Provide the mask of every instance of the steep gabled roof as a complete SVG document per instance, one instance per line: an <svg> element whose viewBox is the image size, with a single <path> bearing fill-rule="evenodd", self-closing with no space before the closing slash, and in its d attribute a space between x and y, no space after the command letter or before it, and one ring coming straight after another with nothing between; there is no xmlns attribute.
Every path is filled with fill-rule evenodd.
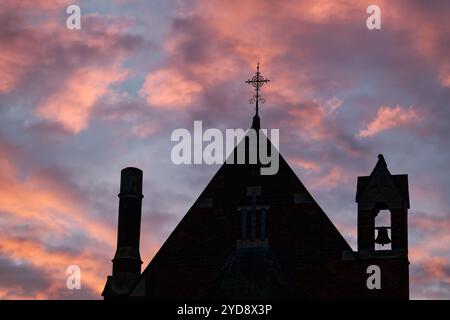
<svg viewBox="0 0 450 320"><path fill-rule="evenodd" d="M230 265L229 258L237 255L236 242L240 237L241 217L237 207L250 204L250 199L245 200L247 187L257 186L262 191L257 200L257 205L268 206L267 230L268 241L272 254L256 258L268 262L267 258L276 256L281 265L293 259L310 263L340 259L342 251L349 251L351 248L280 154L278 174L272 175L260 175L260 164L247 164L233 165L224 163L143 272L135 287L141 287L145 281L146 297L173 298L189 296L200 297L225 274L225 283L232 282L240 275L230 275L231 270L236 270L235 264ZM283 269L284 278L289 278L289 274L296 271ZM272 279L282 279L275 274ZM171 285L177 288L170 289Z"/></svg>

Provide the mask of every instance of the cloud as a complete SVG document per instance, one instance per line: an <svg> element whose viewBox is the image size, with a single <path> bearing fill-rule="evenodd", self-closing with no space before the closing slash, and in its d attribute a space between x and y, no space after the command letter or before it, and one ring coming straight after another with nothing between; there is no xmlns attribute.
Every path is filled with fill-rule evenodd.
<svg viewBox="0 0 450 320"><path fill-rule="evenodd" d="M34 63L35 58L27 52L33 50L32 44L35 40L31 34L24 32L20 25L23 19L17 14L10 14L11 11L7 11L8 8L4 8L2 2L2 9L0 9L0 28L3 32L0 32L0 49L2 53L0 56L0 72L2 76L0 79L0 93L6 93L11 91L17 85L24 74L27 67ZM39 50L39 47L35 47L34 50Z"/></svg>
<svg viewBox="0 0 450 320"><path fill-rule="evenodd" d="M29 239L10 236L3 234L0 237L0 248L2 255L13 261L23 261L36 272L44 273L50 282L45 284L45 288L40 288L40 290L35 292L31 291L25 292L22 298L48 299L54 297L54 292L62 288L66 288L66 276L65 271L68 266L74 264L79 265L82 271L82 285L96 292L100 291L104 284L104 278L98 276L102 271L105 272L105 267L100 262L98 258L88 252L83 252L80 254L73 254L62 251L53 251L49 250L40 242L35 239ZM27 284L20 281L21 277L19 272L24 271L23 268L17 268L18 275L14 284L6 283L7 288L13 287L22 287Z"/></svg>
<svg viewBox="0 0 450 320"><path fill-rule="evenodd" d="M123 65L134 53L136 49L147 45L143 38L125 32L129 26L127 20L94 14L83 14L83 26L81 31L66 29L64 23L58 24L62 11L65 15L64 1L34 3L30 1L25 3L14 10L16 6L11 2L0 9L0 29L0 49L3 53L0 57L0 71L2 75L0 82L0 93L8 94L7 105L9 109L20 98L24 99L30 115L29 122L35 122L42 120L59 125L67 132L76 134L87 128L93 112L103 98L116 94L110 87L126 81L128 74ZM25 97L20 96L22 92L28 92Z"/></svg>
<svg viewBox="0 0 450 320"><path fill-rule="evenodd" d="M439 79L441 84L445 87L450 88L450 65L446 65L442 67L441 67L439 71Z"/></svg>
<svg viewBox="0 0 450 320"><path fill-rule="evenodd" d="M4 264L0 273L6 276L6 272L14 272L13 265L17 275L9 280L0 280L0 298L56 298L55 291L65 287L65 268L71 264L78 264L83 270L83 284L89 292L97 292L101 289L108 266L104 263L108 258L103 250L113 251L113 245L115 238L115 229L105 221L100 221L93 216L85 199L80 199L75 187L71 188L63 182L64 178L53 171L54 178L34 170L27 173L18 169L13 162L12 148L0 144L0 192L1 212L0 227L3 231L0 237L0 255ZM29 279L22 274L27 268L34 271L29 273ZM31 290L31 282L41 287ZM37 279L32 281L33 274Z"/></svg>
<svg viewBox="0 0 450 320"><path fill-rule="evenodd" d="M63 234L75 225L79 224L94 237L104 240L108 243L114 240L115 231L108 227L90 218L83 208L82 200L78 194L59 181L63 177L59 176L54 179L47 175L42 175L37 172L32 172L22 176L9 158L8 154L1 150L2 159L0 165L0 186L2 191L0 194L1 210L5 213L10 213L26 221L29 219L39 221L50 227L52 231L59 234ZM17 197L18 193L22 196Z"/></svg>
<svg viewBox="0 0 450 320"><path fill-rule="evenodd" d="M144 169L146 187L142 231L142 258L147 263L211 177L215 169L206 167L174 168L170 162L169 136L172 128L192 128L192 120L203 120L206 127L249 127L255 106L247 103L254 93L244 82L254 74L256 62L260 61L263 75L272 81L261 89L266 103L259 107L263 127L280 129L281 151L315 198L349 239L355 242L355 176L370 174L378 153L384 153L391 171L410 174L411 205L428 213L411 215L410 232L411 287L413 297L447 297L450 291L447 281L449 202L447 198L450 182L446 169L450 160L447 150L450 93L448 79L450 61L448 1L438 1L425 5L420 1L378 1L382 11L382 32L370 32L365 27L367 1L204 1L180 3L135 2L136 8L120 0L99 8L97 3L83 2L82 13L82 33L65 29L65 1L3 1L0 10L0 139L12 145L0 144L0 224L4 246L0 251L0 265L7 273L8 279L0 278L0 297L5 298L98 298L111 265L116 235L118 176L121 168L133 164ZM65 289L65 266L80 263L87 284L80 294ZM404 136L396 127L407 128L415 137ZM383 132L382 139L367 139ZM54 268L44 260L55 262Z"/></svg>
<svg viewBox="0 0 450 320"><path fill-rule="evenodd" d="M171 69L167 70L161 70L151 73L147 76L144 84L140 92L140 93L147 101L151 105L164 108L183 108L193 103L198 95L202 90L202 86L196 82L188 79L175 69Z"/></svg>
<svg viewBox="0 0 450 320"><path fill-rule="evenodd" d="M19 299L25 297L31 297L37 295L41 292L44 292L47 288L51 286L51 281L45 273L35 268L31 264L20 262L14 262L13 260L0 255L0 299Z"/></svg>
<svg viewBox="0 0 450 320"><path fill-rule="evenodd" d="M294 158L289 158L289 163L299 166L304 169L309 170L319 170L319 166L316 162L306 159L300 157L296 157Z"/></svg>
<svg viewBox="0 0 450 320"><path fill-rule="evenodd" d="M411 107L407 108L403 108L400 106L396 106L395 108L383 106L378 109L376 117L367 125L366 129L361 130L358 134L358 136L363 138L375 135L382 132L392 128L407 127L416 122L420 120L420 118L416 111Z"/></svg>
<svg viewBox="0 0 450 320"><path fill-rule="evenodd" d="M153 122L142 122L132 127L132 133L136 135L137 137L142 138L146 138L152 135L160 129L158 124L157 124Z"/></svg>
<svg viewBox="0 0 450 320"><path fill-rule="evenodd" d="M287 112L290 114L290 118L285 120L291 128L297 128L301 126L302 130L299 130L299 134L304 136L308 139L317 140L323 140L332 137L336 129L328 122L326 112L317 104L312 102L308 102L301 105L294 106Z"/></svg>
<svg viewBox="0 0 450 320"><path fill-rule="evenodd" d="M321 107L324 112L328 114L332 114L337 111L336 110L342 106L343 102L342 100L336 97L331 97L333 98L328 99L323 103Z"/></svg>
<svg viewBox="0 0 450 320"><path fill-rule="evenodd" d="M315 182L310 187L314 190L330 190L335 188L340 185L344 184L349 178L348 175L344 175L343 170L339 167L336 166L331 168L318 177L316 177Z"/></svg>
<svg viewBox="0 0 450 320"><path fill-rule="evenodd" d="M74 72L66 82L63 89L44 99L37 107L37 114L46 119L54 121L61 124L65 129L72 133L77 134L88 126L89 119L96 102L102 97L107 94L110 86L115 83L122 81L126 77L126 72L115 66L108 69L104 68L92 69L94 68L82 68Z"/></svg>

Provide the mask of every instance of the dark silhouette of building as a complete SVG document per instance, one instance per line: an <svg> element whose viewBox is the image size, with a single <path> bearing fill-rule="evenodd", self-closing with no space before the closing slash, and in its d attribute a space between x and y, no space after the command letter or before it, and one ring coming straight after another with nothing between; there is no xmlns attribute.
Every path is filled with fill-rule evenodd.
<svg viewBox="0 0 450 320"><path fill-rule="evenodd" d="M119 220L117 250L113 260L113 273L108 278L103 294L104 298L156 298L179 299L212 298L243 298L374 299L409 299L407 215L409 204L407 175L392 175L388 170L383 156L379 155L378 161L370 176L358 177L356 200L358 207L357 218L358 242L358 251L353 251L292 170L280 155L280 169L276 175L260 175L259 165L223 165L141 275L141 261L139 251L139 244L142 191L142 171L135 168L122 169L119 209ZM367 270L372 265L380 267L381 289L369 289L366 282L371 275ZM376 227L374 219L381 210L389 210L391 226ZM392 247L376 251L377 243Z"/></svg>
<svg viewBox="0 0 450 320"><path fill-rule="evenodd" d="M382 154L378 156L378 161L370 176L358 177L356 197L358 208L357 217L358 251L352 249L280 154L279 173L272 175L260 175L261 164L224 164L219 170L142 273L140 271L139 237L142 195L142 171L135 168L122 169L117 250L113 260L113 273L108 278L102 295L107 299L122 298L145 299L245 299L249 298L274 299L409 299L409 275L407 217L409 206L408 182L407 175L391 175ZM388 217L387 225L377 226L375 217L382 214ZM253 129L260 129L260 120L257 113L253 119ZM380 282L374 287L372 281L378 275Z"/></svg>

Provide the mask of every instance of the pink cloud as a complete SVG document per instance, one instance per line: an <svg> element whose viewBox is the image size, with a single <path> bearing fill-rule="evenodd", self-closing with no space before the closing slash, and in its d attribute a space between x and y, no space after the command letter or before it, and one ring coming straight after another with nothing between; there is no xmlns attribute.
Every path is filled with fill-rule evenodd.
<svg viewBox="0 0 450 320"><path fill-rule="evenodd" d="M145 122L143 122L136 125L132 127L132 133L138 137L141 138L146 138L152 135L157 132L160 128L160 127L157 123L149 121Z"/></svg>
<svg viewBox="0 0 450 320"><path fill-rule="evenodd" d="M299 157L294 157L289 159L289 163L291 163L300 167L307 170L311 170L315 171L319 170L320 166L317 162L306 159Z"/></svg>
<svg viewBox="0 0 450 320"><path fill-rule="evenodd" d="M20 174L20 170L14 165L8 153L0 149L0 154L2 158L0 162L0 201L2 204L1 210L25 221L39 221L50 227L56 234L64 234L69 229L75 226L78 226L85 230L95 238L106 243L113 243L115 238L115 231L109 226L97 221L90 216L87 208L83 205L81 200L77 194L55 178L43 175L33 171L24 176Z"/></svg>
<svg viewBox="0 0 450 320"><path fill-rule="evenodd" d="M308 139L318 140L322 140L331 137L333 133L330 127L327 125L326 114L320 107L320 106L314 103L310 103L298 106L297 108L293 108L289 111L290 117L287 121L292 128L296 128L300 127L303 129L298 133L308 137Z"/></svg>
<svg viewBox="0 0 450 320"><path fill-rule="evenodd" d="M376 117L366 126L366 129L361 130L358 134L359 137L367 137L372 136L392 128L401 127L406 127L413 123L414 123L420 120L418 113L411 107L407 108L403 108L400 106L396 106L395 108L382 106L378 109Z"/></svg>
<svg viewBox="0 0 450 320"><path fill-rule="evenodd" d="M82 68L75 71L66 82L63 89L46 98L38 105L37 114L46 119L57 122L70 132L75 134L86 128L88 124L92 110L99 99L107 94L111 85L121 81L125 78L126 72L118 67L114 66L109 68Z"/></svg>
<svg viewBox="0 0 450 320"><path fill-rule="evenodd" d="M363 162L356 151L358 142L345 140L343 122L329 117L346 112L341 100L332 97L347 89L358 91L362 79L355 79L352 67L381 60L370 60L381 55L375 48L380 47L394 59L408 50L408 58L422 60L436 73L441 85L448 87L448 55L443 46L448 19L444 14L427 14L427 8L408 4L413 2L377 2L382 8L384 34L390 41L386 42L376 40L373 47L362 45L360 28L364 28L365 9L370 1L294 1L272 2L230 0L199 2L197 7L186 6L188 11L180 10L173 29L163 41L164 61L147 75L141 90L142 98L133 110L127 105L110 116L116 120L128 122L131 133L144 139L159 130L157 118L150 112L151 121L141 118L142 112L135 112L145 100L161 114L169 109L190 111L210 97L209 101L217 102L217 110L205 112L202 116L218 119L222 116L238 117L235 111L247 100L236 93L242 82L230 89L229 84L245 80L253 72L257 59L262 62L263 73L273 80L262 92L269 102L261 108L262 121L282 124L287 134L286 145L305 157L295 157L289 162L302 168L314 178L311 189L325 193L346 184L353 187L356 174L335 162L354 161L356 167ZM115 94L116 86L128 78L122 62L130 56L131 38L123 37L129 28L98 13L83 20L83 33L63 31L55 15L36 30L21 19L2 24L7 19L0 19L0 24L14 27L0 33L0 93L28 93L22 97L31 100L32 113L75 134L87 129L103 99ZM106 224L89 219L89 207L84 205L85 198L73 195L72 190L58 180L37 174L34 170L24 173L6 152L0 163L0 202L5 229L36 223L43 227L41 232L34 230L24 239L16 234L0 236L6 247L0 252L12 259L23 260L41 270L55 275L52 287L35 296L16 293L15 286L0 289L0 297L58 297L57 289L64 285L64 267L75 260L90 270L86 274L89 288L99 294L106 275L110 270L109 260L114 252L113 247L106 250L107 259L100 261L91 247L82 248L82 254L64 253L59 257L44 244L45 233L60 240L75 230L86 232L95 240L112 246L115 242L115 230ZM422 230L428 234L420 245L411 244L412 266L424 266L426 283L437 282L435 274L444 277L445 259L432 259L434 255L446 255L450 239L436 222L411 220L411 229ZM421 119L417 111L411 108L385 109L359 133L368 137L397 126ZM3 12L22 12L21 3L32 9L54 11L56 1L7 1L8 7ZM146 262L157 250L161 241L152 234L143 234L143 241L148 247L141 250ZM384 48L391 40L400 40L401 45L390 51ZM343 226L344 233L354 236L354 227ZM29 92L23 84L34 83L34 92ZM55 264L55 270L45 265L45 258ZM123 99L117 95L116 105L123 105ZM47 152L49 143L45 141L42 153ZM314 145L315 151L308 150L308 144ZM64 8L58 8L57 14L64 13ZM163 223L155 223L153 228L157 228ZM340 40L332 46L333 38ZM228 96L239 96L235 101Z"/></svg>
<svg viewBox="0 0 450 320"><path fill-rule="evenodd" d="M197 82L189 79L175 69L169 69L167 70L161 70L150 73L146 78L145 82L140 92L141 96L145 98L150 105L163 108L183 108L191 104L202 90L202 86Z"/></svg>
<svg viewBox="0 0 450 320"><path fill-rule="evenodd" d="M0 50L3 52L0 56L0 73L3 75L0 78L0 93L5 93L11 91L17 84L23 73L25 68L31 63L24 53L13 52L15 51L11 49L11 44L7 45L0 45Z"/></svg>
<svg viewBox="0 0 450 320"><path fill-rule="evenodd" d="M329 170L321 175L317 177L315 177L314 181L311 186L310 186L312 190L330 190L338 186L346 183L349 179L349 175L343 171L341 167L334 166Z"/></svg>
<svg viewBox="0 0 450 320"><path fill-rule="evenodd" d="M37 27L33 23L33 19L26 19L34 16L42 18L43 15L57 11L62 10L64 5L68 5L68 1L60 0L26 0L22 1L4 0L0 8L0 27L2 31L0 34L0 72L2 76L0 79L0 93L5 93L10 91L16 87L22 79L28 68L32 67L46 51L46 42L38 41L39 35L34 29L39 28L42 35L47 33L48 26L44 26L45 22Z"/></svg>
<svg viewBox="0 0 450 320"><path fill-rule="evenodd" d="M40 9L53 10L57 10L64 6L67 6L73 3L68 0L23 0L19 2L12 0L5 0L4 6L9 9L24 10L31 10ZM77 1L73 1L76 3Z"/></svg>
<svg viewBox="0 0 450 320"><path fill-rule="evenodd" d="M439 78L441 85L445 87L450 88L450 63L447 65L445 65L440 68L439 73Z"/></svg>
<svg viewBox="0 0 450 320"><path fill-rule="evenodd" d="M42 270L51 279L51 285L43 291L32 295L26 294L21 296L11 297L8 292L14 288L0 288L0 299L10 298L29 299L46 299L57 298L59 291L66 289L66 268L70 265L74 264L79 266L81 270L82 285L95 292L101 292L104 285L104 277L100 275L105 273L106 269L104 265L90 253L87 250L77 254L60 251L53 251L48 249L39 242L24 238L12 237L1 233L0 238L0 252L9 258L18 261L26 261L39 270Z"/></svg>
<svg viewBox="0 0 450 320"><path fill-rule="evenodd" d="M450 273L448 268L450 267L450 262L449 260L442 257L433 257L424 262L423 265L426 271L433 277L449 283L450 283Z"/></svg>
<svg viewBox="0 0 450 320"><path fill-rule="evenodd" d="M15 295L10 292L20 292L12 287L0 288L0 299L8 298L39 299L57 298L62 291L66 290L65 283L66 276L65 271L68 265L76 264L82 268L82 283L86 289L99 294L104 283L104 277L108 270L108 265L104 263L110 258L104 255L104 248L108 248L108 252L113 252L113 245L115 241L116 231L113 227L92 217L89 207L83 204L83 200L60 181L38 173L33 170L25 174L12 162L11 150L0 144L0 199L2 216L0 222L3 231L0 237L0 256L29 265L49 277L52 284L40 293ZM59 243L63 244L70 239L76 239L77 233L81 231L87 235L92 247L85 248L81 247L75 250L56 250L50 247ZM73 248L81 243L67 244Z"/></svg>
<svg viewBox="0 0 450 320"><path fill-rule="evenodd" d="M88 127L91 116L100 99L113 94L111 86L123 82L128 76L128 71L123 68L123 64L143 42L141 38L126 33L130 26L128 20L93 14L84 14L82 31L67 30L60 16L65 13L64 7L67 1L25 1L18 5L11 1L4 7L0 8L0 28L4 31L0 35L0 72L2 76L0 80L0 93L19 92L27 91L26 97L31 113L52 123L57 123L68 132L76 134Z"/></svg>

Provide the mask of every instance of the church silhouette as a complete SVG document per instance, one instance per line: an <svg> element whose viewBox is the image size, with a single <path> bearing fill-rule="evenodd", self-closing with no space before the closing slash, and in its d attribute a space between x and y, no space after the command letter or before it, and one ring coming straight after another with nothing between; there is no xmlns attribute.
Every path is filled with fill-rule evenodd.
<svg viewBox="0 0 450 320"><path fill-rule="evenodd" d="M409 299L408 223L407 218L409 206L408 175L391 175L382 154L378 156L378 160L370 176L358 176L356 192L357 213L357 251L353 250L280 154L278 172L273 175L260 175L261 164L223 164L204 190L145 269L141 273L141 258L139 253L143 172L136 168L124 168L121 173L117 248L113 261L112 275L108 276L102 296L106 299L378 299ZM258 102L263 102L258 90L266 81L260 74L258 65L257 73L249 82L255 89L256 113L251 128L259 130ZM376 216L383 214L388 216L387 225L376 226ZM248 143L245 138L239 143Z"/></svg>

